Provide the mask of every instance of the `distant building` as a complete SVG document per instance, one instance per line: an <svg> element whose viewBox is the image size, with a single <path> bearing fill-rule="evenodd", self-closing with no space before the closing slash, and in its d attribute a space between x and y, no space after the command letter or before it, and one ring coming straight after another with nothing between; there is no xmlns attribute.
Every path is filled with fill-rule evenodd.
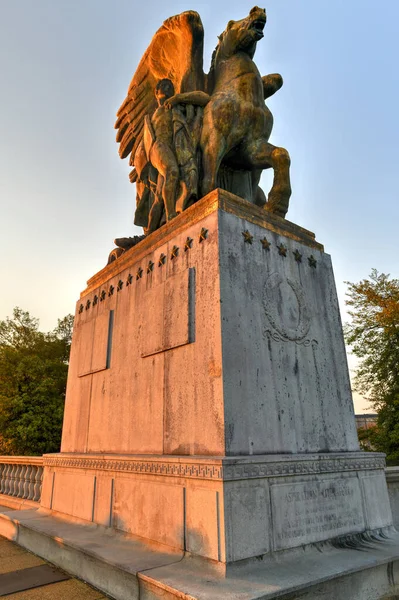
<svg viewBox="0 0 399 600"><path fill-rule="evenodd" d="M361 428L366 430L377 425L377 419L378 415L375 413L370 413L366 414L359 414L355 415L357 429Z"/></svg>

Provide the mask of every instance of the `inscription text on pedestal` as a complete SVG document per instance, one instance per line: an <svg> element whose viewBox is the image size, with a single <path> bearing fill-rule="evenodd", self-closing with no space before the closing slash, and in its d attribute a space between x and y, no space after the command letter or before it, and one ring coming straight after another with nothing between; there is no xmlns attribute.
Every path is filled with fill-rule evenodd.
<svg viewBox="0 0 399 600"><path fill-rule="evenodd" d="M358 509L362 504L359 483L356 478L343 478L331 480L303 482L296 484L276 484L271 486L272 507L275 525L274 532L274 549L278 550L333 538L350 533L356 533L364 530L365 526L362 511Z"/></svg>

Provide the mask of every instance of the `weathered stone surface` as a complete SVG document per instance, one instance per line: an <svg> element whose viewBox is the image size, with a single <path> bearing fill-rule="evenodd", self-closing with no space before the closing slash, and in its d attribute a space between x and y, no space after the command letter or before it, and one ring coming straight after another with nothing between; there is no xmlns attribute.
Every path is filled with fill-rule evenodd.
<svg viewBox="0 0 399 600"><path fill-rule="evenodd" d="M160 236L143 253L142 242L127 252L118 271L112 263L90 282L78 305L105 296L89 309L77 314L69 377L62 450L177 454L262 454L272 452L300 452L353 450L358 448L344 347L330 260L321 250L309 233L282 220L274 221L227 193L216 192L187 211L176 222L176 227L165 226L166 239ZM246 230L254 240L252 244L246 242L243 234ZM288 256L281 256L279 248L284 241ZM295 257L295 251L303 257L300 264ZM312 267L308 260L317 260L317 267ZM202 229L207 237L200 241ZM92 338L96 330L103 334ZM271 246L265 249L265 239ZM112 418L114 411L120 418Z"/></svg>
<svg viewBox="0 0 399 600"><path fill-rule="evenodd" d="M288 236L269 231L256 224L246 223L237 215L222 211L219 218L223 377L225 406L226 454L259 454L273 452L307 452L357 450L358 444L342 329L330 257L323 252L312 249ZM251 236L252 243L245 242L245 231ZM265 238L270 245L266 250L261 242ZM312 257L317 263L313 268L309 261ZM286 255L279 252L282 244Z"/></svg>
<svg viewBox="0 0 399 600"><path fill-rule="evenodd" d="M391 525L391 515L383 471L384 456L359 452L342 331L330 258L311 233L220 190L206 197L132 248L92 278L78 303L70 367L61 455L46 457L42 506L86 521L113 527L142 538L227 565L309 544L381 530ZM97 327L103 335L88 340ZM79 371L83 359L89 367Z"/></svg>

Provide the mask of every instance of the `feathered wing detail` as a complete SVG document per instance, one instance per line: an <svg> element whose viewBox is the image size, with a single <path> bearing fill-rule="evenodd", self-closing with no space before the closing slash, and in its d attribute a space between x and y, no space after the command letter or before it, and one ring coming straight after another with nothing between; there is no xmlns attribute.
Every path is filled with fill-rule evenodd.
<svg viewBox="0 0 399 600"><path fill-rule="evenodd" d="M143 138L144 119L145 115L152 115L157 106L154 91L157 83L160 79L167 78L171 80L175 88L175 93L181 93L198 90L204 91L205 79L203 68L203 39L204 35L202 23L199 14L193 11L187 11L168 19L164 23L154 36L148 48L142 58L130 84L127 96L118 111L115 127L118 130L116 140L120 144L119 153L122 159L131 154L130 164L134 166L134 157L137 149Z"/></svg>

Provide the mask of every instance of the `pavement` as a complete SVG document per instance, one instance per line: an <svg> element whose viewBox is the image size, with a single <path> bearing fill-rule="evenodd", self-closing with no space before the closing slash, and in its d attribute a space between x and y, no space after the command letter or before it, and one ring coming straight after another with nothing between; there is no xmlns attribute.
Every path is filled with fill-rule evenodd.
<svg viewBox="0 0 399 600"><path fill-rule="evenodd" d="M106 600L107 596L81 581L72 577L23 548L1 536L0 537L0 596L12 600Z"/></svg>

